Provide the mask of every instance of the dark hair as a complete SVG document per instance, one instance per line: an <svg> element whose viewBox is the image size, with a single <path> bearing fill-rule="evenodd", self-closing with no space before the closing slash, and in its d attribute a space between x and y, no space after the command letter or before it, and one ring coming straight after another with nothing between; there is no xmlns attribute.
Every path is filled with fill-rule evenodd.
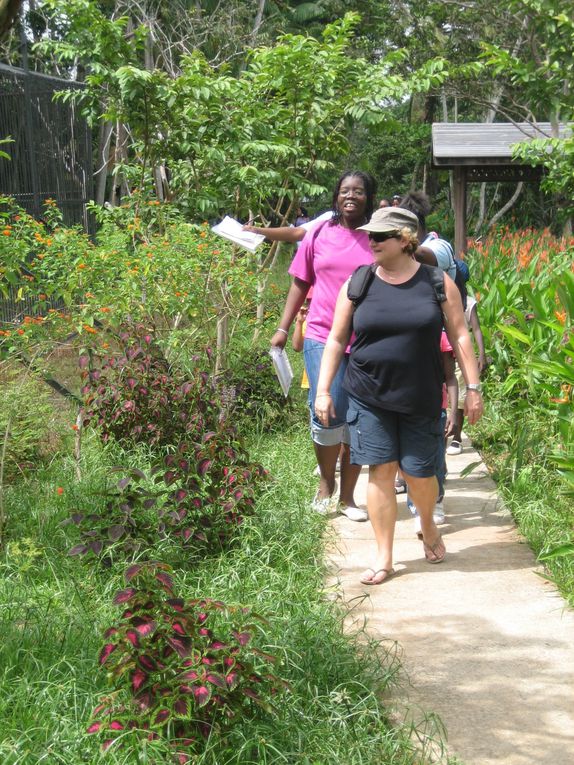
<svg viewBox="0 0 574 765"><path fill-rule="evenodd" d="M299 209L301 213L301 216L307 217L308 216L308 212L306 208L301 205L299 205Z"/></svg>
<svg viewBox="0 0 574 765"><path fill-rule="evenodd" d="M431 205L430 200L426 193L419 191L412 191L403 196L400 203L400 207L408 210L414 213L417 217L422 228L426 228L426 216L431 212Z"/></svg>
<svg viewBox="0 0 574 765"><path fill-rule="evenodd" d="M350 177L359 177L363 182L367 198L365 211L366 221L370 220L374 208L377 185L373 176L365 172L357 170L351 170L343 173L339 178L335 187L332 199L332 204L333 214L332 223L338 223L340 218L340 213L337 207L337 200L341 186L344 180Z"/></svg>

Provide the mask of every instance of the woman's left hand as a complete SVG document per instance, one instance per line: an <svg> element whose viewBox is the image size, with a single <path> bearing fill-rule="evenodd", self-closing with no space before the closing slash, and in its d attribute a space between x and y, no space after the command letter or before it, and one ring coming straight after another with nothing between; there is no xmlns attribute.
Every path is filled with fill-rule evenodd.
<svg viewBox="0 0 574 765"><path fill-rule="evenodd" d="M330 417L334 419L336 415L335 409L329 392L325 394L318 394L316 395L314 407L316 416L324 426L328 426Z"/></svg>
<svg viewBox="0 0 574 765"><path fill-rule="evenodd" d="M464 409L464 413L467 418L469 424L475 424L481 417L483 413L483 400L480 392L473 390L467 390L466 393Z"/></svg>

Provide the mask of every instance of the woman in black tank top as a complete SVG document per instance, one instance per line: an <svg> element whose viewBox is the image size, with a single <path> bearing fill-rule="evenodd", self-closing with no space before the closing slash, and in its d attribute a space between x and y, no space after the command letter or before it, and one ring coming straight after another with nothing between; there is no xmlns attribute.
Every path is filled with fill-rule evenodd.
<svg viewBox="0 0 574 765"><path fill-rule="evenodd" d="M440 563L445 557L445 546L432 517L437 495L436 467L437 439L443 438L440 426L442 387L444 380L440 350L440 339L443 323L467 384L467 416L471 425L480 418L482 411L478 368L464 319L460 295L454 282L445 273L443 285L432 267L417 262L412 256L418 244L416 215L405 209L392 207L377 210L363 229L368 231L376 268L360 296L349 299L345 284L339 295L332 328L323 355L315 405L316 416L326 425L335 413L328 390L352 331L355 335L344 385L352 399L347 416L351 432L351 462L369 465L368 512L375 534L377 549L372 567L366 570L361 579L364 584L380 584L393 574L392 551L396 515L395 474L399 466L408 482L410 495L420 514L425 558L430 563Z"/></svg>

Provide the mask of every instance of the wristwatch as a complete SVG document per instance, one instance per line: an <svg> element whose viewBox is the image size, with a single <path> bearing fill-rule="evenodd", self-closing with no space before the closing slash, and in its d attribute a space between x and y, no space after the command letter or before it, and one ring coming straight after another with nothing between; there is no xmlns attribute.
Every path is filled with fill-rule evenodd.
<svg viewBox="0 0 574 765"><path fill-rule="evenodd" d="M475 391L481 393L482 391L482 385L481 383L473 384L472 383L466 385L466 390L469 391Z"/></svg>

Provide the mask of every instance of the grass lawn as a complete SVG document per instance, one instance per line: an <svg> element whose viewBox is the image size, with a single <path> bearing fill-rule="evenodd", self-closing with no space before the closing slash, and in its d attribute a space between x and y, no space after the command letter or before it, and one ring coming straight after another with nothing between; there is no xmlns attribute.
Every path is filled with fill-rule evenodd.
<svg viewBox="0 0 574 765"><path fill-rule="evenodd" d="M258 502L256 514L244 523L240 543L226 553L198 561L181 562L173 571L177 591L183 598L205 596L250 606L266 619L261 648L278 657L273 671L290 684L273 717L261 712L240 720L226 737L210 736L203 753L192 762L207 765L281 763L313 765L409 765L419 762L408 732L391 727L381 697L397 671L396 658L361 635L350 638L342 632L343 613L324 590L323 535L325 520L307 510L312 488L313 457L304 423L285 432L254 437L251 454L270 470L272 477ZM0 600L0 761L5 765L72 763L173 763L161 742L111 747L104 756L95 739L84 732L105 685L105 672L96 665L103 633L118 617L118 608L112 604L113 594L123 586L123 563L103 570L66 554L77 540L71 527L60 524L73 510L93 507L108 478L108 466L129 458L115 447L101 448L94 438L86 438L82 481L77 481L71 459L58 457L33 480L13 485L5 494L9 536L1 557ZM133 465L146 458L143 452L128 456Z"/></svg>

